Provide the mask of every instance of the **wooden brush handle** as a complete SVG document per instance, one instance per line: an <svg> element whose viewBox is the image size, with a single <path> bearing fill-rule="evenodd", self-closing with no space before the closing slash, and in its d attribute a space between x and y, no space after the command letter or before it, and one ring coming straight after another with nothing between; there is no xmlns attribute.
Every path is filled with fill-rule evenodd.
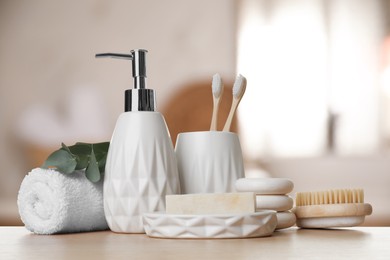
<svg viewBox="0 0 390 260"><path fill-rule="evenodd" d="M296 215L297 218L306 218L327 217L332 217L355 216L361 216L370 215L372 212L372 206L367 203L346 203L344 204L324 204L320 205L300 206L295 207L293 211Z"/></svg>
<svg viewBox="0 0 390 260"><path fill-rule="evenodd" d="M210 131L217 131L218 114L219 108L220 98L215 98L214 96L213 101L213 107L212 118L211 122Z"/></svg>
<svg viewBox="0 0 390 260"><path fill-rule="evenodd" d="M227 120L223 129L223 131L230 131L230 129L233 119L235 112L240 101L240 99L235 99L233 96L233 99L231 109L228 116Z"/></svg>

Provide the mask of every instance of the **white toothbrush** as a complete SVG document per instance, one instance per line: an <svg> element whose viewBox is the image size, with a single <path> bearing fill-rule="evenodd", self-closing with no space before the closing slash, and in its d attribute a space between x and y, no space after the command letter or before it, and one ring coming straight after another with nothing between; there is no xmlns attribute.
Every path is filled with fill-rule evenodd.
<svg viewBox="0 0 390 260"><path fill-rule="evenodd" d="M229 113L227 120L223 129L223 131L230 131L231 124L236 110L241 100L241 99L245 92L246 88L246 78L240 74L239 74L236 79L234 83L232 91L233 95L233 98L230 112Z"/></svg>
<svg viewBox="0 0 390 260"><path fill-rule="evenodd" d="M217 122L219 106L222 94L223 94L223 85L222 80L219 74L218 73L213 76L212 84L213 102L213 110L211 124L210 131L217 131Z"/></svg>

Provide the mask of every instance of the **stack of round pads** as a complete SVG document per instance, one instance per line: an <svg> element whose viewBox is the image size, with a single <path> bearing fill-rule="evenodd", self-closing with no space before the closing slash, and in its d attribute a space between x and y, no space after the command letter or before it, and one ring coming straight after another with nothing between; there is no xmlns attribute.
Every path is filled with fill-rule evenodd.
<svg viewBox="0 0 390 260"><path fill-rule="evenodd" d="M273 210L277 211L277 217L278 223L276 229L282 229L290 227L294 225L296 221L295 214L291 210L293 207L293 200L290 196L286 195L291 192L294 186L292 181L282 178L241 178L236 181L235 187L237 192L254 192L256 195L256 210Z"/></svg>

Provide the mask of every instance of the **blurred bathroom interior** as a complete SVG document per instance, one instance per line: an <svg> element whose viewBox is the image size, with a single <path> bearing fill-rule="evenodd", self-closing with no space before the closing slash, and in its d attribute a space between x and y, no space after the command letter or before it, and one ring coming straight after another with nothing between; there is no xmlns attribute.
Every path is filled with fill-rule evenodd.
<svg viewBox="0 0 390 260"><path fill-rule="evenodd" d="M72 144L79 141L98 142L110 140L117 116L123 111L123 91L132 87L131 68L129 62L114 60L95 60L95 53L108 52L128 52L132 49L141 48L148 50L148 85L156 90L158 110L164 114L174 143L178 132L208 130L211 117L211 79L213 74L220 73L226 86L230 87L237 73L243 74L248 80L246 93L240 105L235 128L240 136L248 177L265 176L290 178L295 184L294 191L312 191L337 188L364 188L366 201L373 205L374 214L366 218L366 225L390 225L390 210L388 201L390 191L390 0L218 0L210 1L202 0L132 1L116 0L54 1L46 0L26 1L0 0L0 225L22 225L17 212L16 197L22 179L31 169L40 165L50 152L59 148L61 143ZM195 94L191 89L204 90Z"/></svg>

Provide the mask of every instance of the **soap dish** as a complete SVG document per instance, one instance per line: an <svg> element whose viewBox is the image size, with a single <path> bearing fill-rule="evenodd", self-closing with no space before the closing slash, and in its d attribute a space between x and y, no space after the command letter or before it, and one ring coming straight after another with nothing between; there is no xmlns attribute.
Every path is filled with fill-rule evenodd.
<svg viewBox="0 0 390 260"><path fill-rule="evenodd" d="M277 224L276 211L268 210L263 210L255 213L245 214L229 214L207 215L184 215L168 214L161 212L147 213L143 214L144 229L148 236L158 238L178 238L201 239L228 238L248 238L270 236L274 231Z"/></svg>

